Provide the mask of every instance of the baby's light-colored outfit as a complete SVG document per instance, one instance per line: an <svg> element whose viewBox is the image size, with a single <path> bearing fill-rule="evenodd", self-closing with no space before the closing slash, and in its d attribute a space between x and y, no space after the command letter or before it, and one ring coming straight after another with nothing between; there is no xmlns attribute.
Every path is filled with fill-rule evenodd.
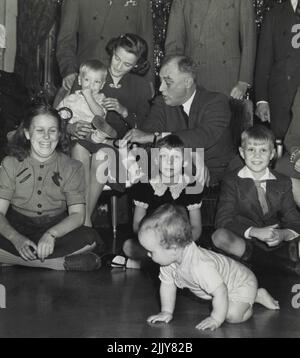
<svg viewBox="0 0 300 358"><path fill-rule="evenodd" d="M69 121L69 123L75 123L81 120L86 122L91 123L95 115L94 115L80 90L77 90L76 92L67 96L62 100L58 106L58 109L65 107L70 108L73 113L73 117ZM103 110L106 114L106 110L103 106L103 101L105 98L105 96L102 92L92 96L100 107L102 107Z"/></svg>
<svg viewBox="0 0 300 358"><path fill-rule="evenodd" d="M81 120L86 122L91 123L95 115L91 110L84 96L81 91L82 90L77 90L76 92L65 97L60 103L57 108L58 109L66 107L72 110L73 116L69 121L70 124L76 123ZM96 143L101 143L107 142L102 138L106 136L102 134L97 130L93 130L91 136L91 140ZM97 103L103 110L106 117L107 110L103 106L103 100L105 99L105 95L102 92L97 94L93 95L93 97ZM76 139L74 136L72 139Z"/></svg>
<svg viewBox="0 0 300 358"><path fill-rule="evenodd" d="M241 302L253 305L256 298L258 286L255 275L247 267L236 261L228 257L203 248L197 247L194 241L184 249L182 262L179 264L173 263L167 266L161 266L159 277L162 283L170 284L174 284L179 288L187 288L197 296L208 301L212 299L212 294L223 282L227 287L229 300L235 302Z"/></svg>

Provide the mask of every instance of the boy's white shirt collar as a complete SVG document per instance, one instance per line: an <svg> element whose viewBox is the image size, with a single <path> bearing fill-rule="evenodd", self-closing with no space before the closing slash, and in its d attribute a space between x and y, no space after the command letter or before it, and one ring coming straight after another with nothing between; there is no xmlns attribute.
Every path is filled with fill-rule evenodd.
<svg viewBox="0 0 300 358"><path fill-rule="evenodd" d="M245 166L238 172L238 176L241 178L249 178L251 179L256 180L253 175L249 168L246 166ZM276 177L270 172L269 168L266 168L266 173L258 180L276 180Z"/></svg>
<svg viewBox="0 0 300 358"><path fill-rule="evenodd" d="M182 191L186 188L189 183L189 177L186 175L181 175L177 184L175 185L169 186L162 182L161 178L160 176L156 176L155 178L149 180L149 182L153 189L155 195L160 196L164 195L168 188L169 188L172 198L175 200L179 197Z"/></svg>
<svg viewBox="0 0 300 358"><path fill-rule="evenodd" d="M194 99L196 92L196 90L195 90L191 97L184 103L182 105L184 110L187 115L189 115L192 103Z"/></svg>

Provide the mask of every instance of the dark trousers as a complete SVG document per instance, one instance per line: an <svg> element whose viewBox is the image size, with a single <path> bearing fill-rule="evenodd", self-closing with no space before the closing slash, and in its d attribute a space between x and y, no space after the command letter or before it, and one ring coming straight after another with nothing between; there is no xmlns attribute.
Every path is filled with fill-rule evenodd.
<svg viewBox="0 0 300 358"><path fill-rule="evenodd" d="M13 210L9 210L6 216L11 226L21 234L32 241L37 245L43 234L49 229L63 220L67 216L67 212L54 217L45 216L34 218L25 216ZM47 259L62 257L69 255L79 250L88 245L92 245L94 243L99 243L100 239L97 232L91 228L82 226L55 240L54 252ZM16 256L20 256L18 252L12 243L0 234L0 249L4 250Z"/></svg>

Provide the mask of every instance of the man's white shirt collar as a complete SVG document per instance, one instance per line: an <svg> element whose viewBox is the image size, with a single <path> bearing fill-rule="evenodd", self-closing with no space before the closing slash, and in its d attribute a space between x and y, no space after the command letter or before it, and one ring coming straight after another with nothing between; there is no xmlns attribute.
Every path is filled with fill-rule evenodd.
<svg viewBox="0 0 300 358"><path fill-rule="evenodd" d="M192 103L194 99L196 92L196 90L195 90L191 97L182 105L184 110L187 115L189 115Z"/></svg>

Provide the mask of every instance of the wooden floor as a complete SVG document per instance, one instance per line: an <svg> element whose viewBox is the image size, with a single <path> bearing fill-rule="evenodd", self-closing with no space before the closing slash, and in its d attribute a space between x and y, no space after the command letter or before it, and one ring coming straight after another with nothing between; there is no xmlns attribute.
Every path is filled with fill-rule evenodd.
<svg viewBox="0 0 300 358"><path fill-rule="evenodd" d="M157 291L157 278L151 274L138 270L130 269L126 271L104 268L97 272L85 273L59 272L17 267L0 268L0 283L6 287L6 308L0 309L0 337L85 337L118 338L123 337L130 338L169 338L180 337L193 338L216 337L222 338L243 337L300 337L300 310L292 308L292 299L294 295L292 288L295 284L300 283L300 278L275 273L263 275L261 280L263 284L280 302L281 308L279 312L268 310L259 305L255 305L254 316L246 323L235 325L225 324L214 332L200 332L193 327L209 314L209 303L201 301L184 291L179 292L173 321L169 324L148 325L145 318L159 310Z"/></svg>

